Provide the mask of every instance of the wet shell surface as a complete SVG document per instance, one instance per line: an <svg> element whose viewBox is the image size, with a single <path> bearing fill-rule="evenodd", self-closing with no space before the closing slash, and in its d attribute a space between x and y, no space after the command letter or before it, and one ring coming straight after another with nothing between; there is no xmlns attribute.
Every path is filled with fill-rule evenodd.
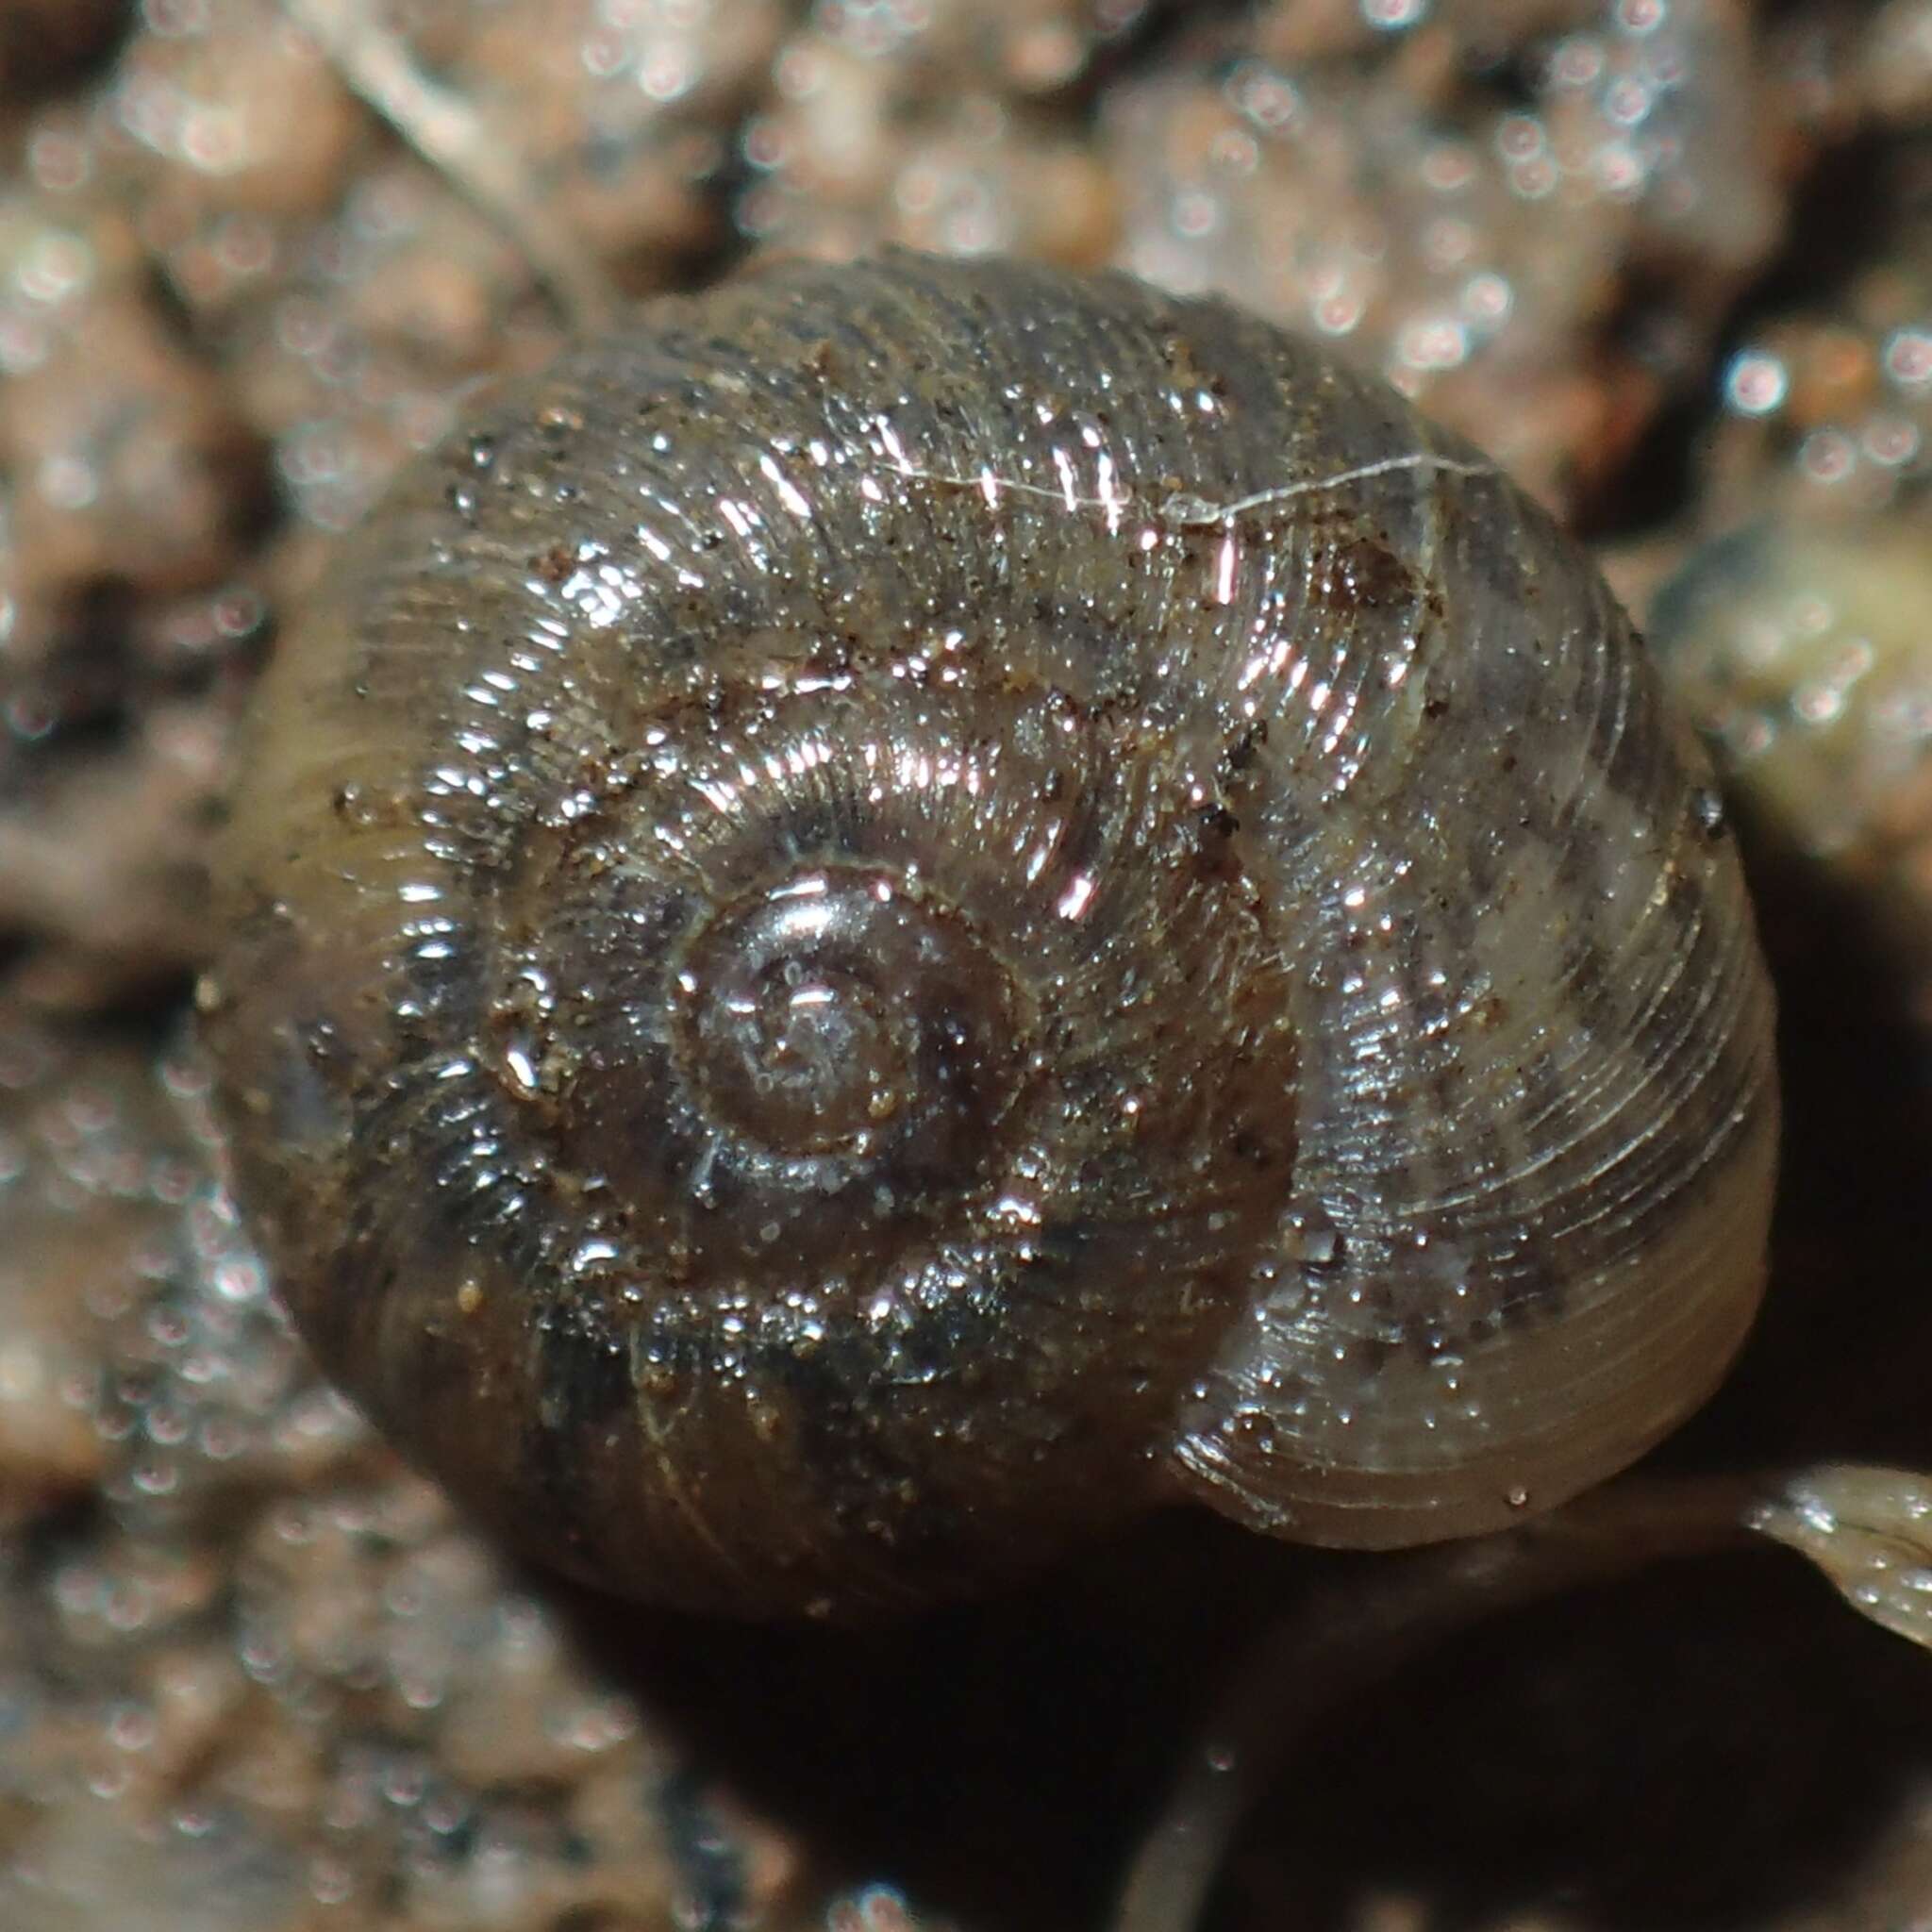
<svg viewBox="0 0 1932 1932"><path fill-rule="evenodd" d="M489 397L349 542L268 672L219 867L225 951L204 993L243 1200L321 1363L410 1455L540 1558L636 1596L741 1613L862 1616L975 1588L1158 1503L1191 1497L1261 1530L1319 1544L1390 1546L1492 1529L1623 1467L1710 1392L1759 1296L1776 1135L1771 998L1712 780L1595 571L1489 462L1317 350L1223 306L1037 267L894 257L861 266L801 266L641 310L628 328Z"/></svg>

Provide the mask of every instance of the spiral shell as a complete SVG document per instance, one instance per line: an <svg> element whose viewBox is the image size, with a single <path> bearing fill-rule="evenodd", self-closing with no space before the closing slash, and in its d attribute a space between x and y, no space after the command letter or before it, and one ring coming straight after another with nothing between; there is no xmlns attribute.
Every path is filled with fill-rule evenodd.
<svg viewBox="0 0 1932 1932"><path fill-rule="evenodd" d="M1377 1547L1487 1530L1627 1463L1708 1393L1758 1298L1776 1132L1769 994L1716 793L1601 581L1507 481L1380 386L1225 307L1033 267L895 257L859 267L802 266L643 310L631 327L491 398L350 544L270 671L220 864L225 950L208 997L242 1193L320 1360L408 1451L533 1553L616 1590L733 1612L860 1615L971 1588L1157 1502L1191 1495L1256 1527L1311 1542Z"/></svg>

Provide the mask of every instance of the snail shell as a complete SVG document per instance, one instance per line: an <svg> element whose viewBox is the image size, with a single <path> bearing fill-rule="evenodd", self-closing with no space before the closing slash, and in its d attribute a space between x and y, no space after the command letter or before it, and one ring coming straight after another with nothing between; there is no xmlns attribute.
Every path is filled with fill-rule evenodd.
<svg viewBox="0 0 1932 1932"><path fill-rule="evenodd" d="M539 1557L632 1594L746 1613L864 1614L970 1588L1158 1501L1193 1496L1255 1527L1316 1543L1378 1547L1488 1530L1624 1465L1706 1397L1741 1339L1759 1293L1776 1127L1769 992L1711 781L1599 578L1507 480L1377 384L1226 307L1030 266L893 257L861 267L802 266L642 311L632 326L493 396L354 540L271 667L220 863L225 950L207 995L243 1197L320 1361L407 1450Z"/></svg>

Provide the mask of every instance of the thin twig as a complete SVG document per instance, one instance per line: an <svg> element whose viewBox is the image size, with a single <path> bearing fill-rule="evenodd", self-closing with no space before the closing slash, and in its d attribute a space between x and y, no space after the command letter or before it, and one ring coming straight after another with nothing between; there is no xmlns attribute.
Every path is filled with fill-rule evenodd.
<svg viewBox="0 0 1932 1932"><path fill-rule="evenodd" d="M508 236L575 329L591 329L608 323L615 305L614 291L602 270L571 231L541 204L516 145L485 122L469 101L421 73L401 40L373 20L364 0L280 0L285 14L314 39L347 86Z"/></svg>
<svg viewBox="0 0 1932 1932"><path fill-rule="evenodd" d="M1268 1632L1231 1675L1160 1813L1133 1859L1109 1932L1194 1932L1237 1829L1316 1722L1363 1685L1375 1681L1425 1646L1492 1615L1584 1585L1623 1575L1659 1560L1754 1546L1746 1517L1763 1485L1725 1479L1675 1483L1632 1478L1593 1493L1537 1522L1499 1535L1389 1558L1385 1571L1328 1588Z"/></svg>

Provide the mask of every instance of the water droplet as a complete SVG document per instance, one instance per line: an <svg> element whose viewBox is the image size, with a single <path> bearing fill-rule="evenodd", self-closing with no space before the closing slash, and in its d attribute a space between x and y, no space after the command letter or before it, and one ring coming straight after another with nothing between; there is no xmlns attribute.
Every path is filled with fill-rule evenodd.
<svg viewBox="0 0 1932 1932"><path fill-rule="evenodd" d="M1725 805L1722 794L1712 788L1696 788L1690 796L1690 811L1693 823L1706 838L1715 840L1724 834L1727 821Z"/></svg>
<svg viewBox="0 0 1932 1932"><path fill-rule="evenodd" d="M1334 1224L1319 1208L1298 1211L1290 1217L1287 1246L1306 1271L1320 1273L1330 1271L1339 1266L1342 1257L1342 1241Z"/></svg>

